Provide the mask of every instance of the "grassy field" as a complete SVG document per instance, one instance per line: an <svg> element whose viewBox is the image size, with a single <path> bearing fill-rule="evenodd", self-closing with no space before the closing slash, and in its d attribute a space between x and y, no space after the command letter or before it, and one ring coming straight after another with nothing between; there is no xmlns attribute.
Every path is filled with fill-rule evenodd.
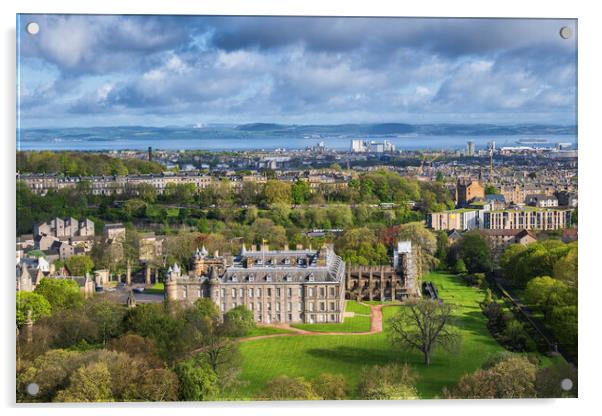
<svg viewBox="0 0 602 416"><path fill-rule="evenodd" d="M433 273L423 279L431 281L437 286L440 296L447 302L457 305L458 324L463 337L463 343L459 353L455 355L442 351L435 352L430 369L424 366L421 355L415 352L403 353L392 348L386 337L387 319L393 316L401 306L384 306L383 311L385 333L370 335L322 336L305 336L283 337L245 342L240 345L243 358L243 379L247 382L242 393L245 398L252 397L262 389L267 381L279 375L302 376L310 380L325 372L345 375L350 389L350 398L356 398L355 389L359 381L359 374L362 366L394 362L411 364L419 376L417 387L422 398L432 398L440 395L443 386L452 386L464 374L474 371L492 354L504 350L491 336L486 327L486 319L479 309L478 303L485 296L482 290L465 286L460 279L452 275L443 273ZM543 356L544 361L550 361Z"/></svg>
<svg viewBox="0 0 602 416"><path fill-rule="evenodd" d="M155 283L149 288L145 288L144 291L145 293L156 294L163 294L164 292L164 283Z"/></svg>
<svg viewBox="0 0 602 416"><path fill-rule="evenodd" d="M347 300L346 302L346 306L345 308L346 312L353 312L357 314L366 315L370 315L370 307L367 306L359 303L357 301L351 300Z"/></svg>
<svg viewBox="0 0 602 416"><path fill-rule="evenodd" d="M285 329L268 326L258 326L254 328L245 336L252 337L266 335L279 334L291 333L295 332Z"/></svg>
<svg viewBox="0 0 602 416"><path fill-rule="evenodd" d="M290 325L293 327L304 330L314 332L370 332L371 322L370 316L357 315L353 317L346 317L343 323L308 324L296 324Z"/></svg>

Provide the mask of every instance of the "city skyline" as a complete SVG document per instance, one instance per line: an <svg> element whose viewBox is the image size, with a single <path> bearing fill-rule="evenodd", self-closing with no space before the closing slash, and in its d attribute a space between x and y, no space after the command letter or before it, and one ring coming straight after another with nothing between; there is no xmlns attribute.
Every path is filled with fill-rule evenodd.
<svg viewBox="0 0 602 416"><path fill-rule="evenodd" d="M495 19L275 17L19 15L18 66L19 128L136 125L152 126L263 122L290 124L324 124L398 122L409 123L576 124L576 83L577 29L575 20ZM35 19L41 30L36 36L27 35L24 26ZM564 41L558 31L563 26L572 27L574 36Z"/></svg>

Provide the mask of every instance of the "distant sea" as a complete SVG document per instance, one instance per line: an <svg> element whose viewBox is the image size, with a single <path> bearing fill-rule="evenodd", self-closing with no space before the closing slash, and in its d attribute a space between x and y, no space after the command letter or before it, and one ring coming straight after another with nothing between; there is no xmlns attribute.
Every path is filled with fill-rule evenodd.
<svg viewBox="0 0 602 416"><path fill-rule="evenodd" d="M35 129L21 129L17 135L17 150L90 151L132 150L146 150L150 145L153 149L174 150L241 151L248 150L273 150L277 149L298 150L318 145L322 141L327 148L343 151L349 150L352 138L380 142L387 140L393 143L398 150L448 150L465 149L469 140L473 141L477 149L485 148L490 141L496 141L496 147L511 146L553 146L557 143L570 143L577 148L577 134L553 134L538 132L534 134L487 134L487 131L471 131L466 134L428 134L418 133L375 135L346 132L342 133L301 131L295 129L258 131L243 130L235 128L187 128L106 127L102 128ZM535 145L518 143L518 141L544 141Z"/></svg>

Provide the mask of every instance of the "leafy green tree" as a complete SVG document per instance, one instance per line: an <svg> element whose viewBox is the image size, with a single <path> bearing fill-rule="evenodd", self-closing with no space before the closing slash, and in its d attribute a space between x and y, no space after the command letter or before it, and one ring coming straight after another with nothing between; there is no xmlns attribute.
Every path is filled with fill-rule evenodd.
<svg viewBox="0 0 602 416"><path fill-rule="evenodd" d="M85 313L96 326L100 340L103 344L107 343L109 339L117 337L122 333L123 329L122 323L126 313L126 310L124 306L113 301L100 298L92 298L87 301L85 305Z"/></svg>
<svg viewBox="0 0 602 416"><path fill-rule="evenodd" d="M486 195L493 194L499 194L500 192L497 187L496 187L493 185L486 185L484 191Z"/></svg>
<svg viewBox="0 0 602 416"><path fill-rule="evenodd" d="M453 268L454 273L459 274L464 274L468 272L468 270L463 259L459 258L460 259L457 259L454 265L454 270Z"/></svg>
<svg viewBox="0 0 602 416"><path fill-rule="evenodd" d="M270 179L272 180L268 180L264 186L263 193L263 199L266 205L269 205L280 202L281 203L291 203L291 185L285 182L280 181Z"/></svg>
<svg viewBox="0 0 602 416"><path fill-rule="evenodd" d="M53 311L78 307L83 304L83 296L80 291L79 285L74 280L53 278L43 278L33 292L44 297L50 304Z"/></svg>
<svg viewBox="0 0 602 416"><path fill-rule="evenodd" d="M419 397L416 387L416 376L408 364L390 364L382 366L375 365L363 368L361 374L358 386L358 394L360 398L370 400L397 400L418 399Z"/></svg>
<svg viewBox="0 0 602 416"><path fill-rule="evenodd" d="M94 263L91 257L87 255L79 255L70 257L64 262L71 275L78 276L83 276L87 273L90 273L94 267Z"/></svg>
<svg viewBox="0 0 602 416"><path fill-rule="evenodd" d="M535 383L537 371L537 366L525 357L518 355L512 355L499 362L489 368L478 369L474 373L463 376L453 390L444 392L445 398L480 399L486 399L503 398L507 399L518 398L532 398L536 396Z"/></svg>
<svg viewBox="0 0 602 416"><path fill-rule="evenodd" d="M478 231L469 231L464 234L453 247L453 249L456 258L463 260L469 273L483 272L487 272L491 270L492 264L492 258L491 249L487 238Z"/></svg>
<svg viewBox="0 0 602 416"><path fill-rule="evenodd" d="M163 367L163 361L159 356L159 352L154 340L150 338L146 338L136 334L128 333L112 339L108 342L106 348L111 351L121 352L137 358L141 361L147 363L152 368Z"/></svg>
<svg viewBox="0 0 602 416"><path fill-rule="evenodd" d="M153 368L145 371L138 383L131 385L125 398L128 401L149 401L153 402L166 401L178 401L179 383L178 376L171 370L163 368Z"/></svg>
<svg viewBox="0 0 602 416"><path fill-rule="evenodd" d="M534 278L527 284L525 292L525 300L530 303L540 307L544 313L545 318L549 319L551 313L553 308L559 306L567 306L576 302L576 293L564 283L548 276L543 276Z"/></svg>
<svg viewBox="0 0 602 416"><path fill-rule="evenodd" d="M175 372L179 380L179 399L185 401L202 401L214 399L218 392L217 385L217 376L213 370L207 365L202 363L195 359L189 359L178 363L175 367Z"/></svg>
<svg viewBox="0 0 602 416"><path fill-rule="evenodd" d="M535 386L538 398L564 398L577 397L578 387L578 375L577 368L572 364L562 361L564 362L558 362L544 368L540 368L537 372ZM568 379L572 381L573 385L571 389L567 391L561 388L562 382L564 379Z"/></svg>
<svg viewBox="0 0 602 416"><path fill-rule="evenodd" d="M59 391L55 400L58 402L109 402L114 400L111 391L111 376L108 368L105 363L93 363L79 369L70 377L69 386L64 390Z"/></svg>
<svg viewBox="0 0 602 416"><path fill-rule="evenodd" d="M449 351L454 351L459 347L461 340L461 335L453 326L454 319L453 315L454 309L451 304L443 303L433 300L408 301L407 306L402 307L396 315L389 320L389 330L388 337L393 345L403 350L418 350L423 354L425 366L430 366L433 352L437 347Z"/></svg>
<svg viewBox="0 0 602 416"><path fill-rule="evenodd" d="M19 328L23 326L26 323L29 311L31 311L31 318L34 322L41 318L50 316L52 308L50 304L46 298L38 293L20 291L16 293L16 323Z"/></svg>
<svg viewBox="0 0 602 416"><path fill-rule="evenodd" d="M312 387L315 393L323 399L326 400L343 400L346 398L347 384L345 377L341 374L321 373L312 383Z"/></svg>
<svg viewBox="0 0 602 416"><path fill-rule="evenodd" d="M279 401L286 400L316 400L320 399L313 389L311 383L308 382L301 377L293 378L285 375L281 375L267 382L265 388L258 398L261 400L275 400Z"/></svg>
<svg viewBox="0 0 602 416"><path fill-rule="evenodd" d="M223 330L225 334L235 337L241 337L246 335L256 326L252 312L244 305L239 305L231 309L224 314Z"/></svg>
<svg viewBox="0 0 602 416"><path fill-rule="evenodd" d="M311 192L310 187L308 181L297 180L293 185L291 191L292 202L297 205L306 203L308 200Z"/></svg>

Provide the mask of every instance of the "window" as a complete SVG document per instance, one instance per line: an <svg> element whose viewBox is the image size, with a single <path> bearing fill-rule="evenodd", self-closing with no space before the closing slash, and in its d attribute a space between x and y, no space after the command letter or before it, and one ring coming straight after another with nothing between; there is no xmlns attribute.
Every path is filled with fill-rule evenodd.
<svg viewBox="0 0 602 416"><path fill-rule="evenodd" d="M231 294L232 298L236 298L236 289L234 288L232 289L231 290Z"/></svg>
<svg viewBox="0 0 602 416"><path fill-rule="evenodd" d="M288 312L291 312L292 310L292 303L290 302L288 302L287 309Z"/></svg>
<svg viewBox="0 0 602 416"><path fill-rule="evenodd" d="M276 296L279 297L281 296L281 290L282 289L278 288L276 290Z"/></svg>
<svg viewBox="0 0 602 416"><path fill-rule="evenodd" d="M325 289L326 288L322 287L320 289L320 297L322 297L322 299L325 295Z"/></svg>
<svg viewBox="0 0 602 416"><path fill-rule="evenodd" d="M293 321L293 316L292 314L288 314L288 321Z"/></svg>
<svg viewBox="0 0 602 416"><path fill-rule="evenodd" d="M270 288L268 288L267 291L267 296L270 297L271 297L272 293L272 289Z"/></svg>
<svg viewBox="0 0 602 416"><path fill-rule="evenodd" d="M287 290L287 294L290 298L292 295L292 288L288 288Z"/></svg>
<svg viewBox="0 0 602 416"><path fill-rule="evenodd" d="M243 298L244 296L244 290L245 289L241 288L239 290L239 297Z"/></svg>
<svg viewBox="0 0 602 416"><path fill-rule="evenodd" d="M313 297L313 288L308 288L308 295L309 297Z"/></svg>
<svg viewBox="0 0 602 416"><path fill-rule="evenodd" d="M249 308L252 312L254 309L254 303L250 302L252 303L249 303Z"/></svg>
<svg viewBox="0 0 602 416"><path fill-rule="evenodd" d="M330 318L332 322L335 322L336 320L335 315L330 315Z"/></svg>
<svg viewBox="0 0 602 416"><path fill-rule="evenodd" d="M303 297L304 292L304 288L302 287L300 287L299 290L299 296Z"/></svg>
<svg viewBox="0 0 602 416"><path fill-rule="evenodd" d="M267 310L270 311L272 310L272 305L273 304L269 303L267 305Z"/></svg>
<svg viewBox="0 0 602 416"><path fill-rule="evenodd" d="M257 304L257 310L261 312L262 310L262 305L259 301Z"/></svg>
<svg viewBox="0 0 602 416"><path fill-rule="evenodd" d="M253 297L253 288L249 288L248 291L248 295L249 297Z"/></svg>
<svg viewBox="0 0 602 416"><path fill-rule="evenodd" d="M335 289L336 288L332 287L330 289L330 296L334 297L335 295Z"/></svg>
<svg viewBox="0 0 602 416"><path fill-rule="evenodd" d="M310 302L309 305L309 311L312 312L314 311L314 306L313 302Z"/></svg>
<svg viewBox="0 0 602 416"><path fill-rule="evenodd" d="M335 310L335 304L334 302L330 302L330 310L333 311Z"/></svg>
<svg viewBox="0 0 602 416"><path fill-rule="evenodd" d="M276 302L275 307L276 312L280 312L280 303L278 302Z"/></svg>
<svg viewBox="0 0 602 416"><path fill-rule="evenodd" d="M324 302L320 302L320 311L325 311L325 304Z"/></svg>
<svg viewBox="0 0 602 416"><path fill-rule="evenodd" d="M262 290L263 289L259 288L257 290L257 296L260 297L262 296Z"/></svg>
<svg viewBox="0 0 602 416"><path fill-rule="evenodd" d="M299 312L303 312L303 304L301 301L298 305L298 310Z"/></svg>
<svg viewBox="0 0 602 416"><path fill-rule="evenodd" d="M221 311L224 312L225 310L225 303L222 303L221 306Z"/></svg>

